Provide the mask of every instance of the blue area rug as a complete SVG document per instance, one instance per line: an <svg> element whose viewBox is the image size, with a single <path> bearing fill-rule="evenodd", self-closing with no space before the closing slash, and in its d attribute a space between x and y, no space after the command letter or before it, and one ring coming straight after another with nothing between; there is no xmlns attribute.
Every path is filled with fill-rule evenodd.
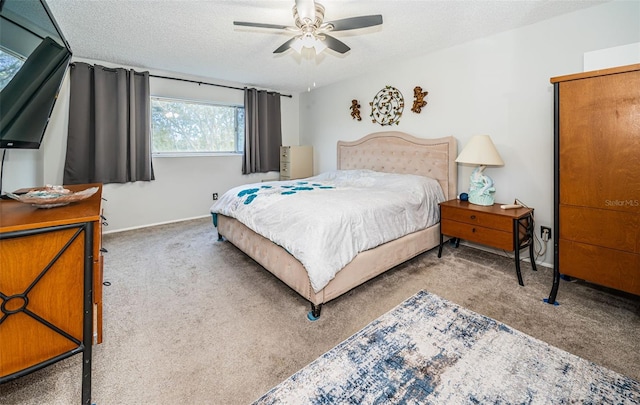
<svg viewBox="0 0 640 405"><path fill-rule="evenodd" d="M255 404L571 404L640 404L640 383L615 372L540 341L492 319L475 313L427 292L421 291L388 313L382 316L262 396Z"/></svg>

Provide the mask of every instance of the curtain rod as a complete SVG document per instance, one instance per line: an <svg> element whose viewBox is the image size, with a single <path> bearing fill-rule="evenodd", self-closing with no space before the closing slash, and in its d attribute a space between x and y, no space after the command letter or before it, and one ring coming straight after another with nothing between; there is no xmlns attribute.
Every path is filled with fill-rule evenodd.
<svg viewBox="0 0 640 405"><path fill-rule="evenodd" d="M198 81L187 79L165 76L149 74L150 77L166 79L186 82L193 83L200 85L206 85L226 88L244 91L244 88L237 87L206 82ZM280 94L281 97L285 97L292 98L292 95ZM75 62L70 64L73 67L75 64ZM111 68L105 68L108 69L113 69Z"/></svg>
<svg viewBox="0 0 640 405"><path fill-rule="evenodd" d="M199 85L203 85L201 84L207 85L226 88L238 90L244 90L244 88L218 84L192 80L188 79L176 78L167 76L163 76L150 74L149 76L152 77L166 79L171 80L182 81L186 82L195 83ZM292 95L282 94L280 94L280 96L285 97L292 98Z"/></svg>

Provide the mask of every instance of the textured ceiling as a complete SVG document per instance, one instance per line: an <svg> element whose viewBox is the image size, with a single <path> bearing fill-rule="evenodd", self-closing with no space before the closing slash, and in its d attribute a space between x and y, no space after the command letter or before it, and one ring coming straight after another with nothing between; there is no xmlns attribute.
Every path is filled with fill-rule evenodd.
<svg viewBox="0 0 640 405"><path fill-rule="evenodd" d="M606 2L599 0L466 0L448 1L319 0L325 7L325 21L370 14L382 14L384 22L382 26L332 34L352 48L344 55L325 51L314 58L302 57L291 50L278 55L271 53L292 35L276 30L233 26L234 20L286 25L293 25L292 0L234 0L222 1L200 0L46 0L75 56L142 68L181 73L264 88L297 93L306 90L314 82L320 87L353 77L370 69L390 64L394 60L424 54L481 37L527 25L563 14Z"/></svg>

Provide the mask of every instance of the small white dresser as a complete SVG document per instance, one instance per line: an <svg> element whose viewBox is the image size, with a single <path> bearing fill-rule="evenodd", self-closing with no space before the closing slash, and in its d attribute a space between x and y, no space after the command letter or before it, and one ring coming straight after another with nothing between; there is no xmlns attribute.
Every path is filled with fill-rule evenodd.
<svg viewBox="0 0 640 405"><path fill-rule="evenodd" d="M289 180L309 177L313 175L313 146L280 146L280 180Z"/></svg>

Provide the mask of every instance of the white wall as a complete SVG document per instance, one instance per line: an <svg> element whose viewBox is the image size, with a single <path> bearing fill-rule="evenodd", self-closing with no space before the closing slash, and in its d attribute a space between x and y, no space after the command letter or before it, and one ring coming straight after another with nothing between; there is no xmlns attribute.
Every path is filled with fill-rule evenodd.
<svg viewBox="0 0 640 405"><path fill-rule="evenodd" d="M209 215L213 191L221 194L234 186L278 177L278 173L242 175L242 155L222 155L203 157L165 157L152 159L156 181L105 185L103 191L105 216L110 226L104 228L106 233L121 230ZM62 184L68 123L69 95L69 83L67 75L43 140L40 150L8 150L5 161L3 190L13 190L25 187L35 187L47 184ZM150 78L151 95L243 105L243 92L238 90L157 78ZM283 145L298 145L298 120L299 100L296 94L291 98L281 97ZM197 77L192 77L159 71L150 71L151 74L169 76L241 87L245 85ZM88 60L81 61L112 67L119 66L107 62ZM148 70L132 67L139 71Z"/></svg>
<svg viewBox="0 0 640 405"><path fill-rule="evenodd" d="M420 137L431 138L453 135L459 140L459 151L473 134L490 134L505 163L504 167L486 169L486 173L494 179L497 188L496 201L510 203L516 198L535 209L536 231L539 236L539 225L549 226L553 225L553 88L549 81L551 77L581 72L585 52L637 42L640 38L640 1L615 1L419 57L396 60L374 72L357 78L302 94L300 103L301 143L314 145L315 172L336 169L336 141L341 140L355 140L371 132L398 130ZM384 85L392 85L404 93L405 107L399 125L383 127L371 122L369 103ZM427 98L428 104L419 115L410 111L413 101L413 89L417 85L429 92ZM460 165L458 191L467 191L472 167ZM363 121L359 122L351 118L349 109L352 98L360 101ZM550 242L544 262L551 263L554 258Z"/></svg>
<svg viewBox="0 0 640 405"><path fill-rule="evenodd" d="M630 44L584 53L584 71L590 71L604 69L618 66L622 66L640 63L640 42Z"/></svg>

